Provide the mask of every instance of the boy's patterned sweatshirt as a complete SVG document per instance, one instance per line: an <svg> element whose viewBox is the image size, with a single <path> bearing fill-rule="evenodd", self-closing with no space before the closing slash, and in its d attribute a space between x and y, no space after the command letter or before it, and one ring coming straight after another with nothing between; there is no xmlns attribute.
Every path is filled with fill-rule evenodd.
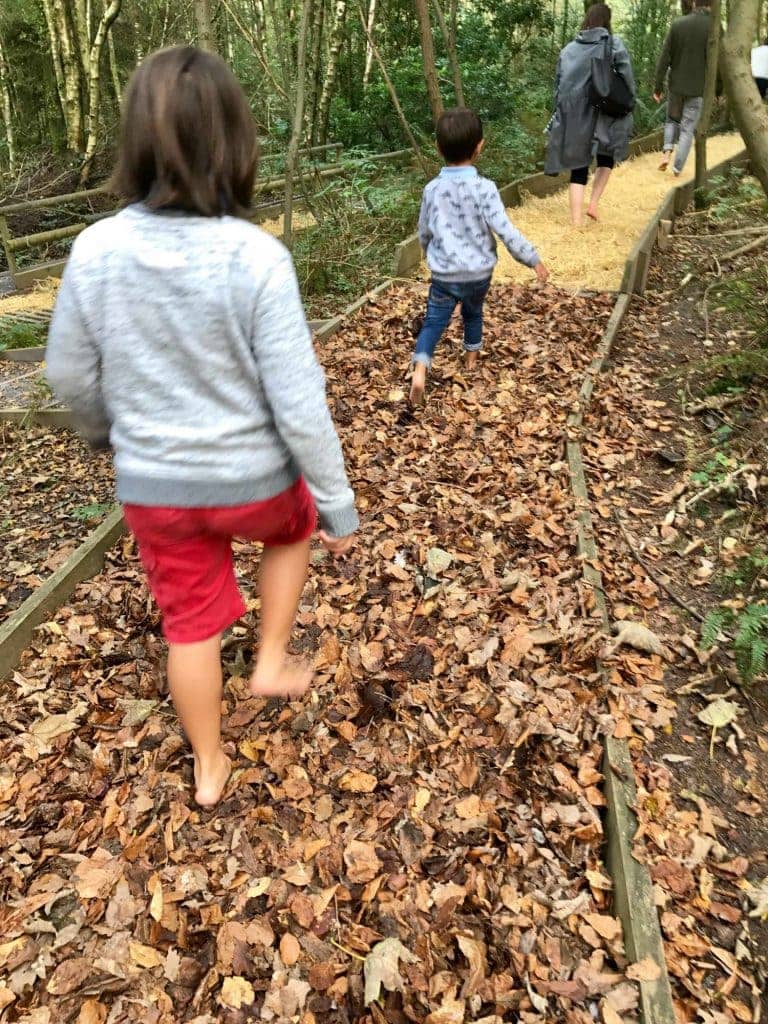
<svg viewBox="0 0 768 1024"><path fill-rule="evenodd" d="M496 234L514 258L531 269L541 261L535 248L510 221L494 182L479 175L474 167L445 167L425 188L422 200L418 231L420 243L425 251L428 265L433 277L446 282L470 282L490 278L497 261Z"/></svg>

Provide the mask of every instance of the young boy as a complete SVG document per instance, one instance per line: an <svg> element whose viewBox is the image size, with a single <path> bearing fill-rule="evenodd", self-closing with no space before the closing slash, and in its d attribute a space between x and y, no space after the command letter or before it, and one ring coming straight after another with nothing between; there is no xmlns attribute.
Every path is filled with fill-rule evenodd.
<svg viewBox="0 0 768 1024"><path fill-rule="evenodd" d="M425 319L413 355L413 372L410 399L415 406L423 400L426 377L437 345L449 322L457 304L461 304L467 370L475 366L482 343L483 305L497 260L494 234L498 235L516 260L534 269L539 282L546 283L549 274L534 247L510 222L494 182L480 176L473 165L483 149L483 124L473 110L458 108L446 111L440 118L437 128L437 146L446 163L440 174L425 187L417 232L432 276Z"/></svg>

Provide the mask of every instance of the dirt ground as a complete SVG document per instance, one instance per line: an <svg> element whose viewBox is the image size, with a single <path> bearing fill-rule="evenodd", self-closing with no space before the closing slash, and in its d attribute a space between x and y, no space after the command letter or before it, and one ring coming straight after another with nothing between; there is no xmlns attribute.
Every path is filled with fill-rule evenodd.
<svg viewBox="0 0 768 1024"><path fill-rule="evenodd" d="M768 691L764 680L744 688L725 644L705 654L699 648L702 621L722 601L738 597L726 582L745 556L759 553L768 538L766 506L768 447L768 406L763 385L743 383L740 391L718 393L716 359L754 341L737 312L720 304L722 282L763 270L763 254L725 259L725 255L746 240L719 233L747 222L752 228L764 216L753 209L718 224L693 216L677 225L679 236L652 273L648 295L633 305L596 391L586 447L607 591L615 619L642 617L666 646L670 665L649 664L649 678L662 684L667 720L643 721L626 702L641 789L642 851L656 881L668 961L682 1020L752 1021L768 1011L765 988L768 977L768 789ZM698 717L720 697L736 720L716 731L711 751L712 729ZM736 479L732 488L715 490L697 501L697 496L740 466L754 466ZM751 596L757 601L765 585L759 577L751 582ZM761 286L755 301L768 300L768 286ZM724 966L729 980L717 977Z"/></svg>

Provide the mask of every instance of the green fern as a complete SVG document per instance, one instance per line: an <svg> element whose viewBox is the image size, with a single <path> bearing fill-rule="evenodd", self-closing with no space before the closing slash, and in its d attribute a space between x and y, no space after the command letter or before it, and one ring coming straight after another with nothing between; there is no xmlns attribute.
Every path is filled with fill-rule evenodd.
<svg viewBox="0 0 768 1024"><path fill-rule="evenodd" d="M704 650L710 649L716 645L719 633L724 629L731 625L733 621L733 613L730 609L724 608L718 608L707 616L702 625L701 636L701 645Z"/></svg>
<svg viewBox="0 0 768 1024"><path fill-rule="evenodd" d="M731 608L719 608L709 614L702 626L702 648L707 649L715 645L721 631L728 630L738 671L744 683L749 685L768 672L768 604L764 603L751 603L737 613Z"/></svg>

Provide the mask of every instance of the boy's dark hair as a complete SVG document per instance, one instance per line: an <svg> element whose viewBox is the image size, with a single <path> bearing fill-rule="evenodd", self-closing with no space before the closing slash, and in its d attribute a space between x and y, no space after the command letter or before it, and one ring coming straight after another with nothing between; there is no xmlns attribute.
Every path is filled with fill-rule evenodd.
<svg viewBox="0 0 768 1024"><path fill-rule="evenodd" d="M216 55L186 45L161 50L148 57L136 70L130 82L125 99L119 155L112 186L128 202L144 201L151 209L178 208L206 216L249 215L258 160L258 141L253 117L240 84L225 63Z"/></svg>
<svg viewBox="0 0 768 1024"><path fill-rule="evenodd" d="M610 7L604 3L596 3L588 8L582 26L582 30L587 30L597 28L604 28L611 32L611 22L612 12Z"/></svg>
<svg viewBox="0 0 768 1024"><path fill-rule="evenodd" d="M454 108L445 111L438 120L436 132L437 144L441 154L449 164L461 163L471 159L483 138L483 125L481 119L473 110L466 108Z"/></svg>

